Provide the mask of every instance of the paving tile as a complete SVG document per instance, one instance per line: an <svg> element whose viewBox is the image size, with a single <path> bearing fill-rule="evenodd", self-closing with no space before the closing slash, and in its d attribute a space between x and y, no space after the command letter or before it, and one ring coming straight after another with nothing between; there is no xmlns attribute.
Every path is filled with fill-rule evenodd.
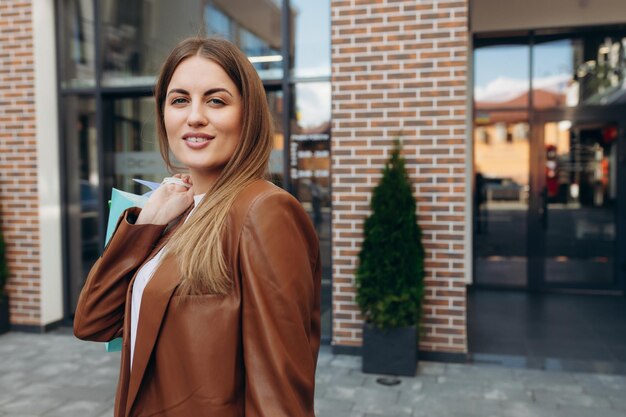
<svg viewBox="0 0 626 417"><path fill-rule="evenodd" d="M354 405L353 401L349 400L329 399L325 399L315 402L315 406L316 414L318 410L320 414L324 414L328 412L336 411L338 412L351 411Z"/></svg>
<svg viewBox="0 0 626 417"><path fill-rule="evenodd" d="M576 406L593 407L610 408L611 406L610 402L605 398L592 396L580 393L547 391L533 391L533 397L536 402L540 404L552 404L560 406L567 406L565 405Z"/></svg>
<svg viewBox="0 0 626 417"><path fill-rule="evenodd" d="M101 403L90 401L71 401L43 415L46 417L98 417L101 415L103 407Z"/></svg>
<svg viewBox="0 0 626 417"><path fill-rule="evenodd" d="M556 417L623 417L626 415L624 411L604 408L599 410L594 408L575 406L561 406L557 411Z"/></svg>
<svg viewBox="0 0 626 417"><path fill-rule="evenodd" d="M1 406L1 410L7 414L24 415L46 415L44 414L62 405L64 401L64 398L38 397L19 396Z"/></svg>
<svg viewBox="0 0 626 417"><path fill-rule="evenodd" d="M485 388L484 393L484 400L503 401L527 401L532 400L532 392L522 387L513 387L502 384Z"/></svg>
<svg viewBox="0 0 626 417"><path fill-rule="evenodd" d="M521 402L518 401L514 402L507 402L500 405L503 411L503 416L510 417L555 417L558 413L558 408L553 404L539 404L531 402ZM593 417L597 416L589 416Z"/></svg>

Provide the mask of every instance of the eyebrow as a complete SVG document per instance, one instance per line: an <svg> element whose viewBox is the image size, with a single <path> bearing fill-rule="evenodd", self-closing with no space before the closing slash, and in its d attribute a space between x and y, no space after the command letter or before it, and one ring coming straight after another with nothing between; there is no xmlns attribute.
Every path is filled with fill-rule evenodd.
<svg viewBox="0 0 626 417"><path fill-rule="evenodd" d="M206 96L214 94L218 92L224 92L228 94L232 97L233 97L232 93L230 93L227 89L223 88L214 88L208 90L204 92L203 96ZM170 90L167 95L168 96L174 93L184 94L185 95L190 95L188 91L180 88L175 88L171 90Z"/></svg>

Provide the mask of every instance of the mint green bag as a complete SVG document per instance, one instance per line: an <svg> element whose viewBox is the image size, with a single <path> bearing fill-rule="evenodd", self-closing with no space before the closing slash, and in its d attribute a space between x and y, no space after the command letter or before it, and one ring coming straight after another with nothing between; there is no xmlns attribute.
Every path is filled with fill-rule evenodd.
<svg viewBox="0 0 626 417"><path fill-rule="evenodd" d="M105 240L105 248L114 232L119 218L126 209L133 207L143 207L150 195L160 184L142 180L135 179L133 180L153 190L145 194L139 195L123 191L113 188L110 202L109 203L110 210L107 224L107 228ZM107 352L114 352L122 350L122 338L117 338L105 343L105 348Z"/></svg>

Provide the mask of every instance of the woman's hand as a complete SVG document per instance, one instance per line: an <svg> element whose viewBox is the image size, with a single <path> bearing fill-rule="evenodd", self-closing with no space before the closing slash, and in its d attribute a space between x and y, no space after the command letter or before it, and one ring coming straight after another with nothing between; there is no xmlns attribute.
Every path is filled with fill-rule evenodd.
<svg viewBox="0 0 626 417"><path fill-rule="evenodd" d="M151 224L164 225L169 223L185 211L193 202L193 187L186 188L185 186L173 184L162 184L158 189L154 191L140 213L135 224ZM190 176L186 175L177 174L173 176L181 179L186 183L192 185Z"/></svg>

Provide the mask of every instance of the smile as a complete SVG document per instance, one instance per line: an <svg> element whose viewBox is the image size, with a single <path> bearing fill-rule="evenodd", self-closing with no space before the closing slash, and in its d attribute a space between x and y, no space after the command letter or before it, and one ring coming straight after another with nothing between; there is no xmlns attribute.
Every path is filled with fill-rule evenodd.
<svg viewBox="0 0 626 417"><path fill-rule="evenodd" d="M183 139L185 140L185 141L193 143L202 143L207 142L213 138L199 137L188 137Z"/></svg>

